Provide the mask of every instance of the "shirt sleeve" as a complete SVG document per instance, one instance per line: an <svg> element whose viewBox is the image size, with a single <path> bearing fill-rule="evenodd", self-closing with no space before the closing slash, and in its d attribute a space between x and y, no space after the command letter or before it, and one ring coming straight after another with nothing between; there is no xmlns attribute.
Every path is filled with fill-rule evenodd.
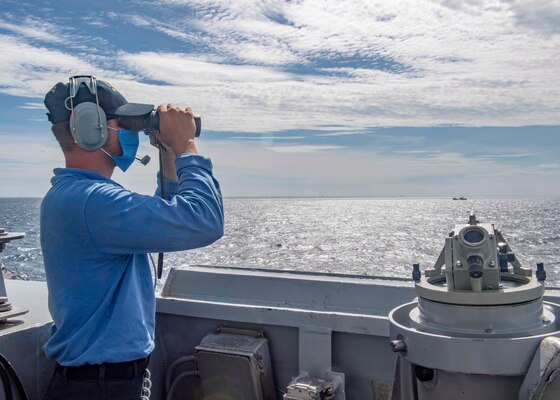
<svg viewBox="0 0 560 400"><path fill-rule="evenodd" d="M201 247L211 244L223 235L223 203L219 184L212 175L212 164L208 158L192 154L183 154L175 159L178 179L175 190L168 191L177 193L168 200L155 196L147 196L133 193L111 182L99 184L89 195L84 214L86 225L94 243L100 251L116 254L125 254L180 251Z"/></svg>
<svg viewBox="0 0 560 400"><path fill-rule="evenodd" d="M170 180L163 178L163 187L165 195L165 200L169 200L178 193L179 182ZM162 193L160 185L161 183L161 172L157 172L157 188L155 194L158 197L162 197L161 194Z"/></svg>

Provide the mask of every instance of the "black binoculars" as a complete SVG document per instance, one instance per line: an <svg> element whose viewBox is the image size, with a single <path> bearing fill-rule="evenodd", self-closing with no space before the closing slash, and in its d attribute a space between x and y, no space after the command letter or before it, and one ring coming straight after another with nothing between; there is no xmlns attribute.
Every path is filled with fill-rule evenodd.
<svg viewBox="0 0 560 400"><path fill-rule="evenodd" d="M126 129L138 132L143 130L147 135L152 131L159 131L160 126L160 122L159 115L156 110L152 110L150 113L140 116L118 116L119 125ZM196 128L195 137L199 137L201 132L201 117L194 117Z"/></svg>

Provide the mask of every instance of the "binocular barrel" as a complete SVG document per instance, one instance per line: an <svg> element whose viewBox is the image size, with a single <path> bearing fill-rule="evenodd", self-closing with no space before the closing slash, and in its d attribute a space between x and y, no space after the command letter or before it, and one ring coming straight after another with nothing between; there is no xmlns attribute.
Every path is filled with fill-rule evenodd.
<svg viewBox="0 0 560 400"><path fill-rule="evenodd" d="M159 131L160 126L160 122L159 115L156 110L152 110L151 113L139 116L129 117L131 116L124 116L118 117L119 124L126 129L138 132L143 131L147 134L151 131ZM199 137L201 132L201 117L194 117L196 128L195 137Z"/></svg>
<svg viewBox="0 0 560 400"><path fill-rule="evenodd" d="M156 110L153 110L149 115L148 119L149 129L152 130L157 130L159 131L160 122L159 117L159 115ZM201 118L196 116L194 117L196 128L195 137L199 137L201 132Z"/></svg>

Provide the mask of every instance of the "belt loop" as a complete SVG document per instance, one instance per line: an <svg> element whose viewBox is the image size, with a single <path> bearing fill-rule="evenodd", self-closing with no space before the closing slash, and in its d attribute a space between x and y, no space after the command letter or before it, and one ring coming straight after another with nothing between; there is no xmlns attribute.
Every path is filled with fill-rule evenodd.
<svg viewBox="0 0 560 400"><path fill-rule="evenodd" d="M132 378L136 378L134 377L138 376L138 360L135 360L133 363L133 374Z"/></svg>
<svg viewBox="0 0 560 400"><path fill-rule="evenodd" d="M103 386L105 383L105 376L106 368L105 364L100 364L98 370L98 382L100 386Z"/></svg>
<svg viewBox="0 0 560 400"><path fill-rule="evenodd" d="M63 366L62 367L62 376L63 376L66 383L68 382L67 371L68 373L68 368Z"/></svg>

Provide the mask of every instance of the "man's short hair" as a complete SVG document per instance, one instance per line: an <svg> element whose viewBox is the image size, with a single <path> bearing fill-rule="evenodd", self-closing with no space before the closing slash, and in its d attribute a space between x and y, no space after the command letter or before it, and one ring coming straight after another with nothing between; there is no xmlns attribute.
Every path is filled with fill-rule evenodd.
<svg viewBox="0 0 560 400"><path fill-rule="evenodd" d="M63 152L72 152L76 147L75 141L72 135L70 130L69 121L61 121L53 124L51 129Z"/></svg>

